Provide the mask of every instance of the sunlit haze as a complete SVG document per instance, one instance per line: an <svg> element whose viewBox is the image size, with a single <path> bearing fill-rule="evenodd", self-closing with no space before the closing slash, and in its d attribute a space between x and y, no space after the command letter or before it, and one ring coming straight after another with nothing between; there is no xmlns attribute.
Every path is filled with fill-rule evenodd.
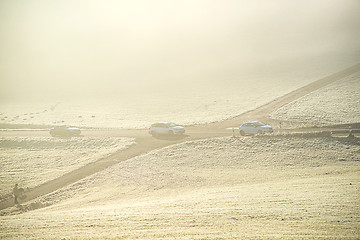
<svg viewBox="0 0 360 240"><path fill-rule="evenodd" d="M0 101L20 99L27 100L36 99L40 100L95 96L100 97L122 94L167 91L176 85L178 91L206 86L218 86L229 84L239 84L243 81L249 81L248 76L286 71L301 72L305 65L317 62L319 68L324 67L333 62L337 64L345 60L343 68L358 62L360 49L360 2L355 0L335 1L328 0L310 1L294 1L236 0L222 1L212 0L182 1L166 0L104 1L88 0L23 1L1 0L0 8Z"/></svg>
<svg viewBox="0 0 360 240"><path fill-rule="evenodd" d="M146 239L359 239L360 137L360 0L0 0L0 239Z"/></svg>

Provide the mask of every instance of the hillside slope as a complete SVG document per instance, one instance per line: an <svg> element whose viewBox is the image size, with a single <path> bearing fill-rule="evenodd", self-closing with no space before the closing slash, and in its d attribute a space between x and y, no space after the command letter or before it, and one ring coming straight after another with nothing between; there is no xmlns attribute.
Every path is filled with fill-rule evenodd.
<svg viewBox="0 0 360 240"><path fill-rule="evenodd" d="M259 238L326 238L346 237L355 239L359 234L359 218L360 210L358 206L360 177L360 144L358 139L338 138L266 137L256 138L230 138L226 137L182 143L130 159L80 181L68 187L42 198L43 204L59 203L49 207L19 215L2 217L1 228L2 238L25 238L33 236L40 238L49 233L57 239L69 238L84 239L116 239L139 238L143 239L204 238L208 239Z"/></svg>

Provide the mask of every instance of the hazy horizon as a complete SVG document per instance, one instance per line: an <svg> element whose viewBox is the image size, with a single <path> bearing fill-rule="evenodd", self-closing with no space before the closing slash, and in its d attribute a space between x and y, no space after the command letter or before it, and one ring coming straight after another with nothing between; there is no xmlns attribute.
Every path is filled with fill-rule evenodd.
<svg viewBox="0 0 360 240"><path fill-rule="evenodd" d="M93 96L101 98L119 94L176 89L180 91L190 88L207 85L238 84L246 77L253 75L279 73L285 69L301 72L304 65L314 69L341 63L345 64L360 62L360 2L355 0L337 1L267 1L263 0L249 1L175 1L163 0L147 1L143 0L129 1L18 1L2 0L0 4L0 103L16 99L29 100L64 99L75 97L86 98Z"/></svg>

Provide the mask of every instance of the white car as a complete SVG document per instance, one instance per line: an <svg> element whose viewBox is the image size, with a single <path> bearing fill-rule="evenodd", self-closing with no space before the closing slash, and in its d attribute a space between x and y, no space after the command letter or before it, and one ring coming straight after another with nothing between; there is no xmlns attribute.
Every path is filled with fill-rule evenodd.
<svg viewBox="0 0 360 240"><path fill-rule="evenodd" d="M152 136L161 135L180 135L185 133L185 128L174 123L168 122L161 122L159 123L155 123L150 126L149 130L149 134L154 135Z"/></svg>
<svg viewBox="0 0 360 240"><path fill-rule="evenodd" d="M242 124L239 128L239 130L240 134L244 136L244 135L257 134L272 133L273 131L273 127L269 125L267 125L261 122L256 121L254 122L246 122Z"/></svg>

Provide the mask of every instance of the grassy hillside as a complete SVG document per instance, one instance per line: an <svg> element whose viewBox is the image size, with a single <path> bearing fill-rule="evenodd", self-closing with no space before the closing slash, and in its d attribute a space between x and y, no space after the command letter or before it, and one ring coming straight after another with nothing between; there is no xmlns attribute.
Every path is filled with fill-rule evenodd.
<svg viewBox="0 0 360 240"><path fill-rule="evenodd" d="M17 183L22 187L31 188L39 185L101 158L109 155L117 151L128 147L133 143L133 139L121 138L104 138L88 137L66 138L38 137L0 137L0 160L1 164L0 175L0 193L2 198L7 197L7 194L11 193L13 185Z"/></svg>
<svg viewBox="0 0 360 240"><path fill-rule="evenodd" d="M47 205L53 202L59 203L49 207L14 216L2 216L0 236L7 239L51 236L55 239L138 239L222 239L241 238L296 239L341 238L356 239L359 235L359 222L360 150L359 139L337 138L265 137L257 138L246 138L222 138L183 143L152 152L130 159L38 200ZM13 208L1 214L9 214L19 211Z"/></svg>
<svg viewBox="0 0 360 240"><path fill-rule="evenodd" d="M355 123L360 122L360 74L359 72L350 76L340 80L330 85L305 96L296 101L290 103L279 109L272 114L271 117L277 119L293 121L308 122L315 124L334 124Z"/></svg>

